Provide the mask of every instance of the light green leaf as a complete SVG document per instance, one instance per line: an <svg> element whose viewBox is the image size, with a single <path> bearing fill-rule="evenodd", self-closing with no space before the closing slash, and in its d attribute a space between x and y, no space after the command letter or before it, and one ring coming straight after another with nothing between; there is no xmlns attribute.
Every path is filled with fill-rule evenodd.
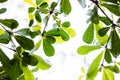
<svg viewBox="0 0 120 80"><path fill-rule="evenodd" d="M5 71L9 70L10 68L10 60L7 56L2 50L0 47L0 61L2 64Z"/></svg>
<svg viewBox="0 0 120 80"><path fill-rule="evenodd" d="M87 72L86 79L87 80L94 80L94 79L96 76L99 70L100 63L102 58L103 52L101 52L94 60L91 64Z"/></svg>
<svg viewBox="0 0 120 80"><path fill-rule="evenodd" d="M34 77L32 73L27 66L22 66L22 68L24 75L25 80L34 80Z"/></svg>
<svg viewBox="0 0 120 80"><path fill-rule="evenodd" d="M0 10L0 14L4 13L8 10L5 8L1 8Z"/></svg>
<svg viewBox="0 0 120 80"><path fill-rule="evenodd" d="M63 27L63 28L71 37L75 37L76 36L76 32L73 28L69 28Z"/></svg>
<svg viewBox="0 0 120 80"><path fill-rule="evenodd" d="M96 33L96 37L99 43L102 45L106 44L108 39L108 35L107 34L102 37L98 34L98 31L102 28L103 28L102 24L99 24L94 26Z"/></svg>
<svg viewBox="0 0 120 80"><path fill-rule="evenodd" d="M37 55L34 54L32 55L38 59L38 63L37 66L39 69L46 70L50 68L52 66L46 62L43 58Z"/></svg>
<svg viewBox="0 0 120 80"><path fill-rule="evenodd" d="M71 5L69 0L61 0L60 5L61 11L65 13L67 16L71 11Z"/></svg>
<svg viewBox="0 0 120 80"><path fill-rule="evenodd" d="M17 28L19 24L18 23L16 20L12 19L0 19L0 23L1 23L7 27L11 29L13 29Z"/></svg>
<svg viewBox="0 0 120 80"><path fill-rule="evenodd" d="M70 23L71 22L67 21L61 24L63 25L61 26L68 27L66 28L70 27Z"/></svg>
<svg viewBox="0 0 120 80"><path fill-rule="evenodd" d="M105 36L110 28L111 27L103 27L105 28L100 28L102 29L98 30L98 34L102 37Z"/></svg>
<svg viewBox="0 0 120 80"><path fill-rule="evenodd" d="M27 50L29 50L33 49L34 45L34 42L30 39L23 36L19 36L17 35L15 36L14 36L16 40L21 46L23 48Z"/></svg>
<svg viewBox="0 0 120 80"><path fill-rule="evenodd" d="M95 46L83 45L84 46L80 46L77 51L79 53L77 54L84 55L85 55L92 51L102 48L99 46Z"/></svg>
<svg viewBox="0 0 120 80"><path fill-rule="evenodd" d="M36 5L40 5L40 3L44 0L36 0Z"/></svg>
<svg viewBox="0 0 120 80"><path fill-rule="evenodd" d="M94 24L92 22L88 27L84 33L83 37L83 41L89 44L92 43L92 42L94 38Z"/></svg>
<svg viewBox="0 0 120 80"><path fill-rule="evenodd" d="M107 68L103 68L102 76L102 80L114 80L114 76L113 72L109 69Z"/></svg>
<svg viewBox="0 0 120 80"><path fill-rule="evenodd" d="M53 46L51 45L50 41L45 38L43 38L43 49L47 57L48 55L49 57L54 55L55 51Z"/></svg>
<svg viewBox="0 0 120 80"><path fill-rule="evenodd" d="M120 16L120 6L115 4L104 4L106 3L102 4L102 6L103 6L109 10L109 11L117 16Z"/></svg>

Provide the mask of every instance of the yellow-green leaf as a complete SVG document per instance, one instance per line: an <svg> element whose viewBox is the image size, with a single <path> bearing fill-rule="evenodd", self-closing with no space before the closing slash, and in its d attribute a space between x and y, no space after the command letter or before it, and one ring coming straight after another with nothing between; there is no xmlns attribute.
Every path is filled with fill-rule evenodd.
<svg viewBox="0 0 120 80"><path fill-rule="evenodd" d="M0 30L0 35L5 33L3 29L1 27Z"/></svg>
<svg viewBox="0 0 120 80"><path fill-rule="evenodd" d="M33 0L25 0L23 1L30 5L35 6L35 4Z"/></svg>

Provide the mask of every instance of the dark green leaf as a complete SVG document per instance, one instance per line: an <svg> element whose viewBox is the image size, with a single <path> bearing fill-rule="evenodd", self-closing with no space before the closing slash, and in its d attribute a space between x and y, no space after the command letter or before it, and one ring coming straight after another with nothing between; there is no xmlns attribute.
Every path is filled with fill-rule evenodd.
<svg viewBox="0 0 120 80"><path fill-rule="evenodd" d="M29 65L34 66L36 66L38 63L38 59L32 55L30 55L30 60Z"/></svg>
<svg viewBox="0 0 120 80"><path fill-rule="evenodd" d="M112 59L109 49L106 49L104 59L105 57L105 59L107 63L111 63L112 61Z"/></svg>
<svg viewBox="0 0 120 80"><path fill-rule="evenodd" d="M5 8L1 8L0 10L0 14L5 13L7 9Z"/></svg>
<svg viewBox="0 0 120 80"><path fill-rule="evenodd" d="M0 61L2 64L5 71L9 70L10 68L10 60L7 56L2 50L0 47Z"/></svg>
<svg viewBox="0 0 120 80"><path fill-rule="evenodd" d="M0 0L0 4L1 3L8 1L9 0Z"/></svg>
<svg viewBox="0 0 120 80"><path fill-rule="evenodd" d="M113 72L109 69L107 68L103 68L102 76L102 80L114 80L114 76Z"/></svg>
<svg viewBox="0 0 120 80"><path fill-rule="evenodd" d="M16 58L14 58L11 64L12 65L10 69L9 67L8 75L11 79L12 80L17 80L18 77L22 74L22 70L20 64L20 60Z"/></svg>
<svg viewBox="0 0 120 80"><path fill-rule="evenodd" d="M118 18L117 23L120 23L120 18Z"/></svg>
<svg viewBox="0 0 120 80"><path fill-rule="evenodd" d="M48 7L48 3L47 2L43 2L40 6L40 8L47 8Z"/></svg>
<svg viewBox="0 0 120 80"><path fill-rule="evenodd" d="M114 64L113 69L114 72L116 73L120 73L120 69L118 65L116 64Z"/></svg>
<svg viewBox="0 0 120 80"><path fill-rule="evenodd" d="M61 0L60 5L61 11L65 13L67 16L71 11L71 5L69 0Z"/></svg>
<svg viewBox="0 0 120 80"><path fill-rule="evenodd" d="M49 41L45 38L43 38L43 49L46 55L49 56L53 56L55 52L54 49L54 48Z"/></svg>
<svg viewBox="0 0 120 80"><path fill-rule="evenodd" d="M95 46L83 45L85 46L80 46L77 51L79 53L77 54L84 55L85 55L92 51L102 48L99 46Z"/></svg>
<svg viewBox="0 0 120 80"><path fill-rule="evenodd" d="M99 21L101 21L108 26L109 25L112 23L107 19L109 18L103 17L98 18L101 20Z"/></svg>
<svg viewBox="0 0 120 80"><path fill-rule="evenodd" d="M101 52L94 60L91 64L87 72L86 80L94 80L94 79L96 76L99 70L99 68L102 58L103 52Z"/></svg>
<svg viewBox="0 0 120 80"><path fill-rule="evenodd" d="M70 37L67 32L65 32L61 27L60 32L60 33L62 40L67 41L71 38Z"/></svg>
<svg viewBox="0 0 120 80"><path fill-rule="evenodd" d="M104 4L106 3L102 4L102 6L103 6L109 10L109 11L117 16L120 16L120 6L119 5L111 4Z"/></svg>
<svg viewBox="0 0 120 80"><path fill-rule="evenodd" d="M57 3L56 2L52 2L51 6L49 7L52 9L55 7Z"/></svg>
<svg viewBox="0 0 120 80"><path fill-rule="evenodd" d="M34 7L29 7L28 9L28 13L32 13L35 9Z"/></svg>
<svg viewBox="0 0 120 80"><path fill-rule="evenodd" d="M58 28L54 28L56 29L52 29L47 32L46 31L46 36L60 36L60 29Z"/></svg>
<svg viewBox="0 0 120 80"><path fill-rule="evenodd" d="M78 0L78 1L82 7L83 8L87 7L86 6L86 0Z"/></svg>
<svg viewBox="0 0 120 80"><path fill-rule="evenodd" d="M98 32L98 33L101 37L105 36L110 28L111 27L103 27L105 28L101 28Z"/></svg>
<svg viewBox="0 0 120 80"><path fill-rule="evenodd" d="M30 39L23 36L20 36L16 35L15 38L17 42L21 45L21 47L27 50L29 50L33 49L34 45L34 42Z"/></svg>
<svg viewBox="0 0 120 80"><path fill-rule="evenodd" d="M103 2L107 2L116 3L117 5L117 0L99 0Z"/></svg>
<svg viewBox="0 0 120 80"><path fill-rule="evenodd" d="M43 21L41 19L41 17L39 13L40 12L35 12L35 19L39 22Z"/></svg>
<svg viewBox="0 0 120 80"><path fill-rule="evenodd" d="M10 39L10 37L8 33L6 31L4 34L0 35L0 43L7 44L9 43Z"/></svg>
<svg viewBox="0 0 120 80"><path fill-rule="evenodd" d="M31 27L33 25L34 21L35 20L30 20L29 23L29 27Z"/></svg>
<svg viewBox="0 0 120 80"><path fill-rule="evenodd" d="M29 34L31 38L35 38L36 36L40 35L41 32L39 30L37 31L31 31L30 34Z"/></svg>
<svg viewBox="0 0 120 80"><path fill-rule="evenodd" d="M37 67L43 70L46 70L50 68L52 66L49 64L44 60L43 59L43 58L39 56L34 54L33 56L37 58L38 60L38 62Z"/></svg>
<svg viewBox="0 0 120 80"><path fill-rule="evenodd" d="M51 44L55 43L56 39L55 38L50 36L46 36L46 38Z"/></svg>
<svg viewBox="0 0 120 80"><path fill-rule="evenodd" d="M0 23L1 23L7 27L11 29L13 29L17 28L19 24L18 23L16 20L12 19L0 19Z"/></svg>
<svg viewBox="0 0 120 80"><path fill-rule="evenodd" d="M92 42L94 38L94 25L95 24L91 23L84 33L83 37L83 41L89 44L92 43Z"/></svg>
<svg viewBox="0 0 120 80"><path fill-rule="evenodd" d="M66 27L70 27L70 23L71 22L67 21L63 23L62 22L62 26Z"/></svg>
<svg viewBox="0 0 120 80"><path fill-rule="evenodd" d="M109 44L110 42L111 53L115 55L119 55L117 54L120 53L120 49L119 44L120 46L120 41L119 36L115 29L113 29L110 34L110 39Z"/></svg>
<svg viewBox="0 0 120 80"><path fill-rule="evenodd" d="M29 53L27 52L25 52L21 55L23 55L22 60L22 66L28 66L26 65L30 64L31 58Z"/></svg>

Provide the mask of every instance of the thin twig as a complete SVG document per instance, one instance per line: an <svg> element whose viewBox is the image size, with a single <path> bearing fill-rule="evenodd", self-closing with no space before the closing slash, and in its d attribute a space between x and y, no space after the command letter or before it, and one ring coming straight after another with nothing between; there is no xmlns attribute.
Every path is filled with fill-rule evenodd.
<svg viewBox="0 0 120 80"><path fill-rule="evenodd" d="M16 50L8 47L1 44L0 45L0 46L4 47L13 51L16 52Z"/></svg>

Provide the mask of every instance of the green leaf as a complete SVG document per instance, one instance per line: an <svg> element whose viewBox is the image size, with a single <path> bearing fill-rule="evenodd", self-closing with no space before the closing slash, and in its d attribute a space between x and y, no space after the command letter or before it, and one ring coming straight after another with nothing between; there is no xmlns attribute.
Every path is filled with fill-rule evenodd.
<svg viewBox="0 0 120 80"><path fill-rule="evenodd" d="M71 5L69 0L61 0L60 5L61 11L65 13L67 16L71 11Z"/></svg>
<svg viewBox="0 0 120 80"><path fill-rule="evenodd" d="M40 15L39 12L36 11L35 13L35 17L36 21L41 22L42 20Z"/></svg>
<svg viewBox="0 0 120 80"><path fill-rule="evenodd" d="M23 36L19 36L17 35L15 36L14 36L16 40L21 46L23 48L27 50L29 50L33 49L34 45L34 42L30 39Z"/></svg>
<svg viewBox="0 0 120 80"><path fill-rule="evenodd" d="M41 44L41 41L43 40L39 40L35 45L33 49L32 48L31 53L33 53L33 52L38 50Z"/></svg>
<svg viewBox="0 0 120 80"><path fill-rule="evenodd" d="M46 39L49 40L49 41L51 44L55 43L56 39L55 38L50 36L46 36Z"/></svg>
<svg viewBox="0 0 120 80"><path fill-rule="evenodd" d="M34 77L32 73L27 66L22 66L22 68L24 75L25 80L34 80Z"/></svg>
<svg viewBox="0 0 120 80"><path fill-rule="evenodd" d="M116 3L117 5L117 0L99 0L102 2L107 2Z"/></svg>
<svg viewBox="0 0 120 80"><path fill-rule="evenodd" d="M102 28L103 28L102 24L99 24L94 26L96 33L96 37L99 43L102 45L106 44L108 39L108 35L107 34L102 37L98 34L98 31Z"/></svg>
<svg viewBox="0 0 120 80"><path fill-rule="evenodd" d="M0 10L0 14L4 13L8 10L5 8L1 8Z"/></svg>
<svg viewBox="0 0 120 80"><path fill-rule="evenodd" d="M60 33L62 40L67 41L70 39L70 38L67 32L65 32L61 27L60 32Z"/></svg>
<svg viewBox="0 0 120 80"><path fill-rule="evenodd" d="M113 69L114 72L116 73L120 73L120 69L118 65L116 64L114 64Z"/></svg>
<svg viewBox="0 0 120 80"><path fill-rule="evenodd" d="M106 3L102 4L102 6L103 6L109 10L109 11L117 16L120 16L120 6L119 5L111 4L104 4Z"/></svg>
<svg viewBox="0 0 120 80"><path fill-rule="evenodd" d="M30 31L30 34L29 34L31 38L35 38L36 36L40 35L41 31L40 33L40 30L36 30L38 31Z"/></svg>
<svg viewBox="0 0 120 80"><path fill-rule="evenodd" d="M107 19L109 18L103 17L98 18L101 20L99 21L102 21L106 26L107 24L107 26L111 24L111 22Z"/></svg>
<svg viewBox="0 0 120 80"><path fill-rule="evenodd" d="M52 29L45 33L47 37L48 36L60 36L60 29L59 28L56 28Z"/></svg>
<svg viewBox="0 0 120 80"><path fill-rule="evenodd" d="M78 0L78 1L82 7L83 8L87 7L86 6L86 0Z"/></svg>
<svg viewBox="0 0 120 80"><path fill-rule="evenodd" d="M83 37L83 41L89 44L92 43L92 42L94 38L94 24L92 22L88 27L84 33Z"/></svg>
<svg viewBox="0 0 120 80"><path fill-rule="evenodd" d="M109 49L106 49L105 52L105 57L104 55L105 60L107 63L111 63L112 61L112 59Z"/></svg>
<svg viewBox="0 0 120 80"><path fill-rule="evenodd" d="M107 68L103 68L102 75L102 80L114 80L114 76L113 72L109 69Z"/></svg>
<svg viewBox="0 0 120 80"><path fill-rule="evenodd" d="M17 80L18 77L22 74L22 70L20 64L20 60L16 58L14 58L13 60L12 58L11 64L11 68L9 68L8 75L11 79L12 80Z"/></svg>
<svg viewBox="0 0 120 80"><path fill-rule="evenodd" d="M46 70L50 68L52 66L49 64L44 60L43 59L43 58L37 55L34 54L32 55L38 59L38 62L37 67L43 70Z"/></svg>
<svg viewBox="0 0 120 80"><path fill-rule="evenodd" d="M6 71L10 69L10 60L7 56L2 50L0 47L0 62L2 63L4 71L5 70Z"/></svg>
<svg viewBox="0 0 120 80"><path fill-rule="evenodd" d="M98 30L98 34L102 37L105 36L110 28L111 27L103 27L105 28L100 28L102 29Z"/></svg>
<svg viewBox="0 0 120 80"><path fill-rule="evenodd" d="M29 65L34 66L36 66L38 63L38 59L32 55L30 55L30 60Z"/></svg>
<svg viewBox="0 0 120 80"><path fill-rule="evenodd" d="M103 52L101 52L94 60L91 64L87 72L86 80L94 80L94 79L96 76L99 70L100 63L102 58Z"/></svg>
<svg viewBox="0 0 120 80"><path fill-rule="evenodd" d="M34 20L31 19L29 22L29 26L30 28L33 24L34 22Z"/></svg>
<svg viewBox="0 0 120 80"><path fill-rule="evenodd" d="M36 0L36 5L38 5L44 0Z"/></svg>
<svg viewBox="0 0 120 80"><path fill-rule="evenodd" d="M48 3L47 2L43 2L40 6L40 8L47 8L48 7Z"/></svg>
<svg viewBox="0 0 120 80"><path fill-rule="evenodd" d="M55 52L54 49L55 48L51 45L50 41L45 38L43 38L43 49L46 55L49 56L53 56Z"/></svg>
<svg viewBox="0 0 120 80"><path fill-rule="evenodd" d="M120 54L120 49L119 44L120 46L120 41L119 36L115 29L113 29L110 34L110 38L109 41L111 52L112 54L117 56L118 54L119 52Z"/></svg>
<svg viewBox="0 0 120 80"><path fill-rule="evenodd" d="M1 23L7 27L11 29L13 29L17 28L19 24L18 23L16 20L12 19L0 19L0 23Z"/></svg>
<svg viewBox="0 0 120 80"><path fill-rule="evenodd" d="M32 13L35 9L34 7L29 7L28 9L28 13Z"/></svg>
<svg viewBox="0 0 120 80"><path fill-rule="evenodd" d="M0 0L0 4L1 3L8 1L9 0Z"/></svg>
<svg viewBox="0 0 120 80"><path fill-rule="evenodd" d="M61 24L63 25L61 26L68 27L66 28L70 27L70 23L71 22L67 21Z"/></svg>
<svg viewBox="0 0 120 80"><path fill-rule="evenodd" d="M56 5L57 3L56 2L52 2L50 8L53 9Z"/></svg>
<svg viewBox="0 0 120 80"><path fill-rule="evenodd" d="M29 28L23 28L15 32L16 33L23 36L29 36L30 30Z"/></svg>
<svg viewBox="0 0 120 80"><path fill-rule="evenodd" d="M80 46L77 51L79 53L77 54L84 55L85 55L92 51L102 48L99 46L95 46L83 45L84 46Z"/></svg>
<svg viewBox="0 0 120 80"><path fill-rule="evenodd" d="M8 33L6 31L4 34L0 35L0 43L7 44L9 43L10 39L10 37Z"/></svg>

